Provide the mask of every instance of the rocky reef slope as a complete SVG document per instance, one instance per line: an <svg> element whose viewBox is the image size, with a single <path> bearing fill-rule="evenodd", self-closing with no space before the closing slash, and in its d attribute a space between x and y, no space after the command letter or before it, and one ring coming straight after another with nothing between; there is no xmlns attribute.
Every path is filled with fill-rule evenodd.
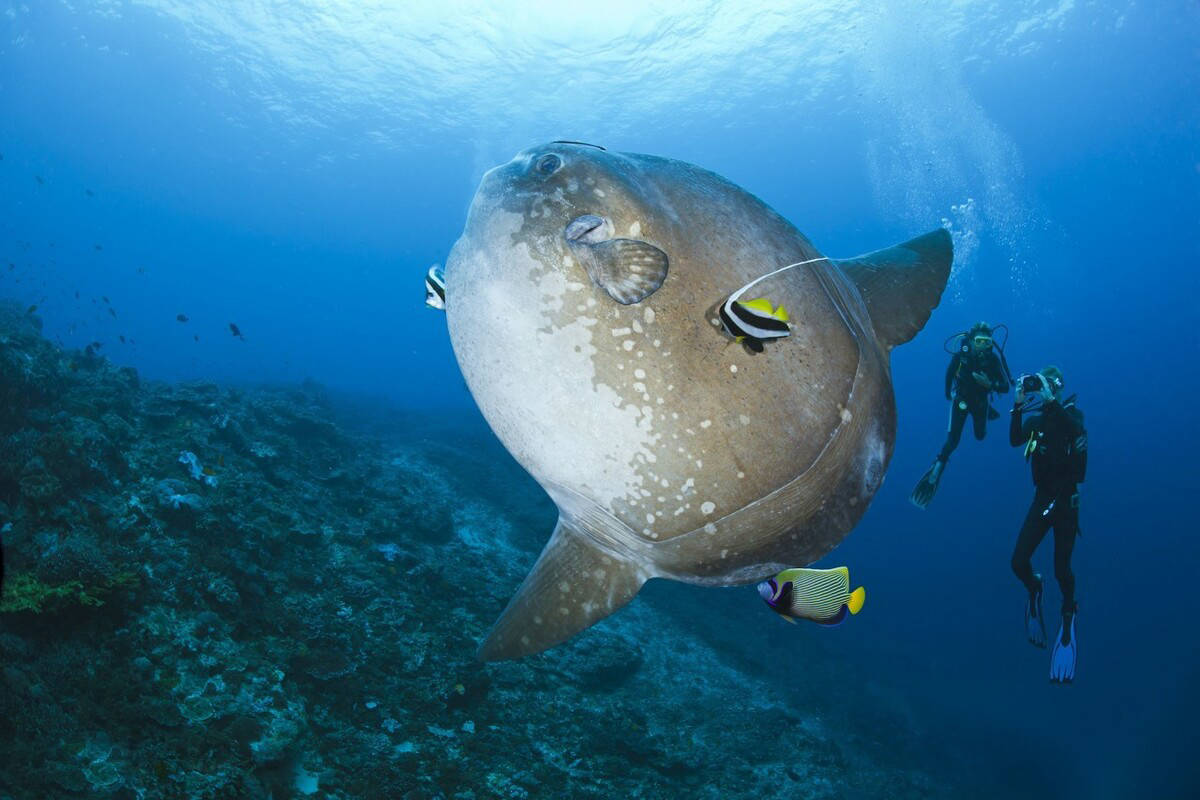
<svg viewBox="0 0 1200 800"><path fill-rule="evenodd" d="M881 756L905 735L898 717L880 713L864 734L831 724L799 685L791 695L763 676L771 659L740 650L729 621L650 597L562 647L518 663L479 665L474 648L530 564L553 521L553 507L483 431L464 433L454 420L404 419L361 408L340 416L320 386L238 389L203 383L153 384L93 353L63 350L44 339L25 310L0 304L0 511L7 570L0 617L0 798L603 798L732 797L784 793L806 797L927 797L933 793L925 776Z"/></svg>

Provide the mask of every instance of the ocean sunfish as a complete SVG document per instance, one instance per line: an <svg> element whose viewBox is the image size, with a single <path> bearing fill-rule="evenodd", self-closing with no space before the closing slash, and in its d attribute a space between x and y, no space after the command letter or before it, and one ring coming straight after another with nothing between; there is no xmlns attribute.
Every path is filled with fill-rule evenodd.
<svg viewBox="0 0 1200 800"><path fill-rule="evenodd" d="M753 195L712 172L682 161L558 141L526 150L485 174L445 269L447 323L455 355L472 395L498 438L558 505L559 522L538 560L479 649L482 660L514 659L549 648L618 610L652 577L718 587L756 582L788 567L809 564L830 552L857 523L884 478L897 427L888 351L916 336L941 298L953 260L951 238L943 228L894 247L851 259L827 260L795 227ZM730 293L749 283L787 311L788 335L757 351L730 339L718 316Z"/></svg>

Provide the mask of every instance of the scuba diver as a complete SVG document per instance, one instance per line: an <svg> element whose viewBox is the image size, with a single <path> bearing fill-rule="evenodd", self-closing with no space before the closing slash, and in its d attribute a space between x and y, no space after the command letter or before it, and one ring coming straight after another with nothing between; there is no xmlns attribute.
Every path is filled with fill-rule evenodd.
<svg viewBox="0 0 1200 800"><path fill-rule="evenodd" d="M987 421L999 418L999 413L990 405L990 394L1006 394L1012 381L1004 354L1008 333L1006 325L998 325L994 328L981 320L966 331L954 334L943 345L952 356L945 375L945 396L951 403L947 438L939 454L911 493L910 501L919 508L925 509L934 497L949 456L958 446L967 415L972 415L974 436L979 441L985 438ZM998 329L1005 329L1005 343L996 343L992 334ZM956 348L949 351L948 346L953 339L959 339Z"/></svg>
<svg viewBox="0 0 1200 800"><path fill-rule="evenodd" d="M1030 461L1035 495L1018 536L1011 563L1014 572L1024 585L1028 593L1025 609L1026 632L1030 642L1041 649L1047 645L1043 608L1043 582L1040 574L1034 573L1031 562L1032 555L1050 527L1054 527L1054 570L1062 595L1062 625L1051 655L1050 681L1069 684L1074 679L1077 651L1075 629L1077 606L1074 593L1075 581L1070 562L1075 540L1078 534L1079 496L1077 485L1085 479L1087 460L1087 435L1082 414L1075 405L1075 396L1062 400L1063 376L1057 367L1047 366L1038 373L1021 376L1016 391L1010 426L1010 445L1023 448L1026 459ZM1039 412L1023 419L1024 412Z"/></svg>

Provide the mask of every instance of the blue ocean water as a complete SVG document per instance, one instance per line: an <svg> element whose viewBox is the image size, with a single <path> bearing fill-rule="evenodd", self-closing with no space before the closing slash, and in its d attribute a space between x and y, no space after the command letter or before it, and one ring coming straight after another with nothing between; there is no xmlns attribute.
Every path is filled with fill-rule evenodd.
<svg viewBox="0 0 1200 800"><path fill-rule="evenodd" d="M586 9L522 0L509 4L352 2L224 3L213 0L41 0L0 6L0 296L38 307L47 337L71 349L97 340L113 362L163 380L202 379L234 384L316 382L477 428L483 424L455 364L442 315L423 308L422 274L448 255L482 173L529 145L561 137L686 160L718 172L766 200L829 255L847 256L887 246L945 224L957 244L952 282L922 335L892 353L900 429L888 478L861 524L823 564L847 564L871 593L867 611L837 631L804 631L788 646L755 630L755 645L779 648L778 669L758 678L773 687L805 682L806 657L844 674L847 718L868 721L871 707L901 708L930 751L920 767L936 779L1010 797L1189 796L1200 784L1189 746L1200 704L1194 484L1200 440L1193 399L1200 386L1197 306L1200 216L1200 10L1194 2L782 2L610 2ZM1058 363L1085 414L1092 448L1075 563L1080 605L1080 680L1070 688L1047 685L1045 655L1022 642L1020 590L1007 561L1032 492L1026 465L1006 444L1003 418L980 444L965 436L931 509L917 512L906 497L944 438L943 339L980 318L1009 325L1008 360L1016 372ZM687 616L775 625L750 593L652 583L637 602L687 610ZM1034 563L1051 574L1048 542Z"/></svg>

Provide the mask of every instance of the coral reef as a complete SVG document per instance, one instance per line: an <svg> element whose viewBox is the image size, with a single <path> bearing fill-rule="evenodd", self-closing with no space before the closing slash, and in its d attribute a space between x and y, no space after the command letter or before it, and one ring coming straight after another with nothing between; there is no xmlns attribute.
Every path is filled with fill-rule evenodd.
<svg viewBox="0 0 1200 800"><path fill-rule="evenodd" d="M53 797L158 798L720 798L782 792L813 798L854 796L929 797L935 793L921 773L845 753L846 734L757 677L753 655L731 655L688 617L646 600L563 646L518 663L482 665L473 660L477 643L524 573L553 522L553 506L485 433L432 417L353 426L318 385L237 390L205 383L165 384L145 381L93 354L65 351L45 340L26 314L0 304L0 523L13 525L5 537L9 578L0 610L0 800Z"/></svg>

